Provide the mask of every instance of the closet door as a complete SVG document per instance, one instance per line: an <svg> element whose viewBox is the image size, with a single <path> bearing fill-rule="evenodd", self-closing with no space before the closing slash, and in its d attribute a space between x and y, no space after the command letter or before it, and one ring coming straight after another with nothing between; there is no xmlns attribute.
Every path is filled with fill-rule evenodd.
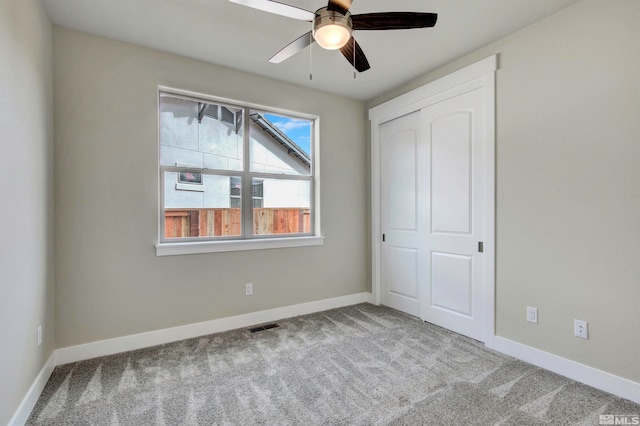
<svg viewBox="0 0 640 426"><path fill-rule="evenodd" d="M492 348L495 331L495 77L498 58L494 55L369 109L372 128L372 232L376 239L372 242L372 289L375 301L419 317L424 320L484 342Z"/></svg>
<svg viewBox="0 0 640 426"><path fill-rule="evenodd" d="M480 88L448 99L423 109L421 115L426 143L429 147L427 157L419 160L421 166L428 170L427 182L423 186L426 190L426 209L421 212L428 220L425 232L422 236L425 240L429 275L423 283L421 319L476 339L484 341L485 309L485 261L482 249L485 233L485 134L484 89Z"/></svg>
<svg viewBox="0 0 640 426"><path fill-rule="evenodd" d="M388 306L419 317L424 320L479 340L484 340L485 322L485 260L481 252L485 234L485 111L484 88L479 88L435 103L411 114L384 123L380 126L381 156L381 229L383 236L381 247L381 302Z"/></svg>
<svg viewBox="0 0 640 426"><path fill-rule="evenodd" d="M416 316L420 316L421 300L425 297L426 267L425 244L426 221L424 216L425 202L424 193L429 190L425 185L425 171L419 159L425 157L425 139L421 131L420 112L416 112L385 123L380 126L381 144L381 226L383 234L383 240L381 248L381 302L388 306Z"/></svg>

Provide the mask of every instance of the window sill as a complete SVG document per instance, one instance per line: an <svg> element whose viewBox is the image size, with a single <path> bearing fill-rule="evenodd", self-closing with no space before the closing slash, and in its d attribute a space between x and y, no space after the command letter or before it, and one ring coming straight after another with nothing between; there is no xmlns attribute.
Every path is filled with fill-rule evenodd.
<svg viewBox="0 0 640 426"><path fill-rule="evenodd" d="M203 185L199 184L198 184L177 183L176 184L175 189L177 190L181 190L199 192L204 192L205 190Z"/></svg>
<svg viewBox="0 0 640 426"><path fill-rule="evenodd" d="M324 237L320 236L306 236L304 237L295 237L277 238L246 240L194 242L172 243L162 243L156 244L156 256L165 256L178 255L197 254L221 252L244 251L253 250L287 248L323 245Z"/></svg>

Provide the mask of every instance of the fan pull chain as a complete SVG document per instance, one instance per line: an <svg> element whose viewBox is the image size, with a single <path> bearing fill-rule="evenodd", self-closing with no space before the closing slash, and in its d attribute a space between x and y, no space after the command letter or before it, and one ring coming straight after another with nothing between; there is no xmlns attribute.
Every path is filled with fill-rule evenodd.
<svg viewBox="0 0 640 426"><path fill-rule="evenodd" d="M354 79L356 79L356 66L355 61L357 60L355 59L356 53L355 55L356 47L356 43L355 38L352 37L353 43L353 59L354 75Z"/></svg>
<svg viewBox="0 0 640 426"><path fill-rule="evenodd" d="M310 53L309 58L309 68L310 66L309 79L311 82L312 78L312 60L313 40L313 36L311 32L309 35L310 38L309 41L309 49Z"/></svg>

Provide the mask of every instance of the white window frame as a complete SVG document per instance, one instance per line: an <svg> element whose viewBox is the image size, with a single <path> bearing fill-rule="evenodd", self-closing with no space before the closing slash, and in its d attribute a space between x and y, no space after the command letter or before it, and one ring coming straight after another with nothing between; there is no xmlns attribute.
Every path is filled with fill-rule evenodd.
<svg viewBox="0 0 640 426"><path fill-rule="evenodd" d="M320 229L319 129L320 125L318 116L224 98L158 85L157 101L158 123L158 188L159 192L158 219L158 239L156 245L156 256L210 253L323 245L323 239ZM175 167L162 166L160 162L160 97L164 94L197 102L201 101L224 104L243 109L244 113L243 120L243 153L243 171L202 169L197 172L242 177L242 237L206 237L188 238L177 240L164 238L165 219L164 206L164 172L179 168ZM249 113L251 109L291 117L312 120L313 140L311 148L311 175L307 176L250 172L250 122ZM310 200L311 232L302 234L252 235L253 219L253 211L252 182L253 178L268 179L299 180L309 181L311 188Z"/></svg>

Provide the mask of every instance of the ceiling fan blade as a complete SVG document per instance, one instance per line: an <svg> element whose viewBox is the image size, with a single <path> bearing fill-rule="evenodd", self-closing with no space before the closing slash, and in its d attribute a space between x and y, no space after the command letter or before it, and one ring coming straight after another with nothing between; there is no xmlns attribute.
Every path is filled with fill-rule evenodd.
<svg viewBox="0 0 640 426"><path fill-rule="evenodd" d="M383 12L381 13L370 13L366 14L352 15L353 30L387 30L406 29L432 27L435 26L437 19L437 13L403 12Z"/></svg>
<svg viewBox="0 0 640 426"><path fill-rule="evenodd" d="M330 11L335 11L340 13L344 15L349 9L351 7L352 1L353 0L329 0L327 8Z"/></svg>
<svg viewBox="0 0 640 426"><path fill-rule="evenodd" d="M285 60L299 52L314 42L315 41L310 30L309 32L301 36L295 40L290 43L270 58L268 62L275 63L279 63Z"/></svg>
<svg viewBox="0 0 640 426"><path fill-rule="evenodd" d="M351 38L340 50L344 56L353 67L354 63L354 58L355 60L355 69L359 72L363 72L371 68L366 57L364 53L358 44L352 36ZM355 45L355 59L354 57L354 44Z"/></svg>
<svg viewBox="0 0 640 426"><path fill-rule="evenodd" d="M246 6L264 11L291 18L304 21L312 22L315 17L315 13L279 2L270 0L228 0L234 3Z"/></svg>

